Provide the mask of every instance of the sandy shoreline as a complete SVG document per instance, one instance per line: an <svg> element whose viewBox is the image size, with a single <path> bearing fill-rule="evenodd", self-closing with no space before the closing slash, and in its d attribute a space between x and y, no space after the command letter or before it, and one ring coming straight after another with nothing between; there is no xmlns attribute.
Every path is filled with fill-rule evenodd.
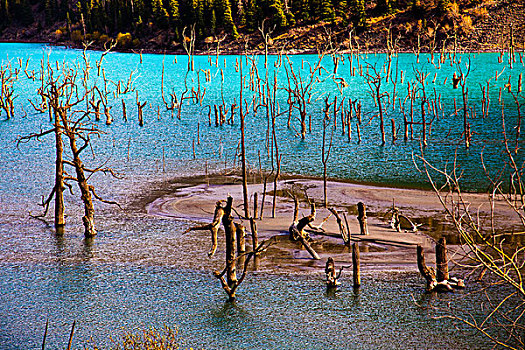
<svg viewBox="0 0 525 350"><path fill-rule="evenodd" d="M444 211L435 194L430 191L411 189L391 188L331 181L327 185L329 207L334 207L347 214L353 240L360 242L362 270L363 274L371 272L400 271L417 272L416 245L421 244L427 252L427 263L434 262L434 238L444 235L452 235L451 227L443 224ZM259 240L274 238L275 242L262 257L258 271L272 273L318 273L323 271L327 258L332 257L338 266L351 265L351 252L340 236L336 221L332 216L322 227L327 231L322 234L311 233L312 245L322 260L313 260L308 253L299 243L289 241L288 228L292 222L294 203L288 196L277 197L276 218L271 218L272 196L266 194L263 220L257 220ZM242 187L238 175L216 175L208 177L181 178L170 181L169 189L146 200L145 209L148 215L187 221L187 228L197 224L211 222L216 201L226 199L229 194L234 198L234 206L241 213ZM319 203L323 197L322 180L298 178L279 181L278 190L307 188L309 198ZM393 199L400 212L422 227L415 233L408 229L398 233L390 227L387 213ZM359 235L356 204L360 201L364 202L368 209L369 236ZM194 231L181 237L182 241L199 237L202 250L199 254L207 252L211 245L208 231ZM490 209L484 194L466 194L465 196L480 213L489 213ZM224 257L223 236L219 233L219 247L211 265L221 264ZM258 192L260 210L263 184L249 184L249 191L253 207L253 193ZM503 203L497 202L496 206L504 221L512 220L512 212L505 210ZM330 212L318 204L317 215L314 224L319 224ZM300 216L308 215L310 210L303 200L300 204ZM247 245L251 244L248 221L235 219L247 227ZM273 184L268 184L267 193L273 189ZM461 250L458 246L451 246L451 250Z"/></svg>

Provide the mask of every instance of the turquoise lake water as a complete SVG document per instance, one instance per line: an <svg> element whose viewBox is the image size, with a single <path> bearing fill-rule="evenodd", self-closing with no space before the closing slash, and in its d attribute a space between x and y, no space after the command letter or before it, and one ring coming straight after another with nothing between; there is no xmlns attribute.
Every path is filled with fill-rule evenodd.
<svg viewBox="0 0 525 350"><path fill-rule="evenodd" d="M0 253L0 349L39 349L46 318L50 320L49 348L65 347L71 322L77 320L76 345L92 337L103 344L123 327L177 325L188 347L212 349L275 348L319 349L332 348L375 349L379 348L478 349L491 348L480 338L454 329L450 322L431 319L427 312L415 306L413 300L425 299L422 280L415 274L368 276L358 296L348 285L334 295L327 295L319 276L251 276L243 283L238 304L229 305L215 278L203 272L185 271L158 260L153 266L143 266L130 257L139 254L154 259L164 245L133 244L139 250L125 253L108 251L115 241L167 240L182 234L183 223L134 215L122 217L102 205L96 221L100 232L93 245L84 244L77 213L81 210L75 197L66 196L70 225L64 242L58 242L50 228L27 215L39 211L40 196L49 194L54 177L53 140L50 136L17 146L17 137L50 127L47 116L34 112L27 99L36 100L37 84L26 79L23 71L15 85L16 96L15 117L6 121L4 112L0 117L0 235L4 241ZM421 146L421 125L414 125L414 139L404 142L400 106L385 109L386 144L381 146L377 110L364 77L350 75L350 59L346 54L334 77L332 59L325 56L319 81L314 84L308 112L312 117L312 129L303 141L297 134L299 124L295 114L288 129L286 113L277 117L277 135L284 173L321 176L323 97L362 101L361 143L357 143L357 120L353 120L351 141L341 132L340 119L334 132L332 152L328 162L328 176L351 181L397 186L427 187L425 176L418 172L412 160L423 152L428 160L439 167L450 167L456 156L466 189L484 191L488 184L479 153L483 152L485 166L492 175L504 171L502 107L498 100L501 87L507 135L514 143L517 114L512 95L504 89L510 78L513 88L525 69L519 59L510 67L507 55L500 64L497 53L462 55L460 64L430 62L430 55L420 55L419 64L411 53L394 56L391 71L398 76L397 97L404 99L417 71L428 73L425 88L427 95L439 97L443 109L433 123L426 148ZM144 190L154 181L238 165L239 119L237 110L234 125L213 126L208 126L208 105L239 103L240 73L235 69L242 58L244 76L249 76L249 66L243 56L220 56L215 67L215 57L195 56L195 72L186 72L186 56L110 53L103 58L106 78L125 80L133 70L133 83L145 107L143 128L138 126L135 92L112 103L113 124L99 123L104 134L93 143L93 150L84 154L90 167L106 162L124 175L124 181L99 176L92 179L104 196L124 201L135 191ZM29 59L28 70L38 69L42 56L53 62L81 62L82 51L36 44L0 44L0 61L4 65L9 61L15 67ZM266 147L267 119L262 107L256 115L249 113L246 118L247 158L252 168L263 167L270 170ZM463 118L454 114L454 97L461 110L461 89L452 89L452 73L465 69L470 57L471 69L468 78L472 146L467 150L462 142ZM165 109L161 96L161 70L165 66L164 93L175 92L179 99L186 83L189 89L207 88L202 104L184 103L180 118ZM277 76L280 111L286 110L286 63L277 64L277 56L269 56L268 77ZM295 71L307 79L310 65L317 63L318 55L289 56ZM381 71L386 55L354 56L352 67L371 65ZM481 116L482 88L489 84L491 103L486 117ZM255 58L259 77L265 77L264 56ZM398 140L392 144L390 119L396 120ZM333 78L342 78L349 84L340 92ZM122 119L121 99L126 101L128 121ZM242 95L250 102L253 94L246 85ZM389 81L384 87L393 97L393 84ZM100 52L87 52L91 61L100 56ZM205 82L203 70L211 72L211 82ZM103 251L107 260L92 259ZM413 120L421 120L416 107ZM465 308L473 304L465 297Z"/></svg>

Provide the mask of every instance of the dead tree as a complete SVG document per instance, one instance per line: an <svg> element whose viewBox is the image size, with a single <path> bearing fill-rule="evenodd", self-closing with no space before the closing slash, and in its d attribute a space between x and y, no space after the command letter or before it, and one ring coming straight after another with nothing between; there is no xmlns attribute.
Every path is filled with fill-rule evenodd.
<svg viewBox="0 0 525 350"><path fill-rule="evenodd" d="M182 33L182 41L184 49L186 52L188 57L187 70L190 71L194 71L194 50L196 37L195 28L195 24L193 24L190 28L190 35L189 37L185 36L187 27L184 27Z"/></svg>
<svg viewBox="0 0 525 350"><path fill-rule="evenodd" d="M36 217L46 217L51 202L54 197L54 226L57 234L63 234L63 229L65 224L64 213L64 199L63 194L65 187L64 177L63 144L62 138L63 130L60 115L58 110L53 110L54 120L53 128L39 133L33 134L19 138L18 142L26 142L32 139L38 139L50 133L55 133L55 147L56 151L55 166L55 184L50 194L46 199L42 198L41 206L44 208L44 213Z"/></svg>
<svg viewBox="0 0 525 350"><path fill-rule="evenodd" d="M342 266L338 274L336 272L335 263L332 257L328 257L325 268L326 280L327 288L331 289L336 287L340 284L339 279L345 266Z"/></svg>
<svg viewBox="0 0 525 350"><path fill-rule="evenodd" d="M441 282L444 281L449 280L448 258L446 245L446 241L445 237L441 237L436 245L436 269L437 267L436 278L437 282Z"/></svg>
<svg viewBox="0 0 525 350"><path fill-rule="evenodd" d="M240 224L234 223L232 213L233 197L228 197L224 209L224 214L222 218L222 223L224 228L226 241L226 267L221 271L215 271L214 276L218 278L223 288L229 296L229 301L234 301L236 298L236 290L246 277L249 263L251 258L265 250L269 246L270 242L266 241L261 243L252 251L247 253L239 252L236 253L236 239L238 236L238 231L240 230L244 231ZM237 263L242 259L243 260L241 277L237 279L236 267Z"/></svg>
<svg viewBox="0 0 525 350"><path fill-rule="evenodd" d="M11 61L6 63L8 64L0 66L0 116L3 109L6 114L6 119L11 119L14 115L14 100L18 97L15 94L14 84L18 79L18 77L20 70L19 68L15 68L11 65Z"/></svg>
<svg viewBox="0 0 525 350"><path fill-rule="evenodd" d="M465 142L465 147L468 148L470 147L471 138L472 132L471 134L470 123L468 122L469 116L468 93L469 93L467 85L467 79L471 69L470 56L466 65L466 72L463 72L459 63L457 64L460 74L460 84L462 89L463 109L462 107L463 115L464 129L463 134Z"/></svg>
<svg viewBox="0 0 525 350"><path fill-rule="evenodd" d="M358 242L356 242L352 244L352 253L353 275L353 284L354 288L359 288L361 284L360 267L360 253L359 246Z"/></svg>
<svg viewBox="0 0 525 350"><path fill-rule="evenodd" d="M95 173L102 172L117 177L116 173L110 168L100 166L93 169L86 167L81 158L81 153L87 149L92 150L91 137L100 137L101 133L95 124L90 121L90 117L93 111L85 110L80 106L89 105L88 101L96 97L97 85L89 81L89 73L92 68L89 64L84 50L84 67L80 64L52 64L43 60L41 66L43 71L39 74L33 74L30 78L37 81L42 80L42 88L37 91L54 117L53 127L48 130L22 137L18 141L26 141L42 137L47 134L54 133L56 154L55 167L55 184L50 196L43 203L46 213L50 202L55 196L55 226L60 234L64 223L64 207L63 194L64 186L68 186L72 190L70 182L76 182L81 193L81 197L84 207L84 215L82 219L86 238L96 236L94 213L93 197L104 203L119 205L115 202L106 200L97 195L93 186L88 183L88 179ZM70 154L69 158L65 158L63 136L67 137ZM75 172L74 176L67 172L64 166L72 167ZM104 80L104 91L107 92L107 80L102 70L102 76ZM101 61L96 61L97 67L101 68ZM114 85L119 87L120 83ZM104 97L99 94L99 98Z"/></svg>
<svg viewBox="0 0 525 350"><path fill-rule="evenodd" d="M350 238L349 234L346 229L346 228L343 224L341 217L339 215L338 211L334 208L328 208L331 213L333 214L336 219L342 238L345 244L345 245L349 246L350 244Z"/></svg>
<svg viewBox="0 0 525 350"><path fill-rule="evenodd" d="M383 99L389 96L387 92L381 91L381 84L382 80L381 73L381 69L378 71L375 66L368 64L367 67L367 72L365 76L368 85L370 89L370 93L374 99L377 105L378 109L378 115L380 119L381 145L385 145L386 142L385 133L384 116Z"/></svg>
<svg viewBox="0 0 525 350"><path fill-rule="evenodd" d="M224 213L224 209L222 206L223 201L217 201L216 203L213 220L210 224L200 225L191 227L185 230L182 234L185 234L191 231L202 230L209 230L211 234L212 247L208 253L208 256L211 257L213 256L217 248L217 240L218 242L217 236Z"/></svg>
<svg viewBox="0 0 525 350"><path fill-rule="evenodd" d="M427 282L426 288L428 292L429 291L433 290L437 284L434 268L427 266L425 262L424 249L419 244L417 247L417 261L418 269L421 274Z"/></svg>
<svg viewBox="0 0 525 350"><path fill-rule="evenodd" d="M293 108L297 109L299 113L300 129L301 138L304 140L306 135L306 119L308 115L308 111L307 109L313 96L313 90L317 82L319 82L319 76L322 69L322 61L324 57L324 54L320 54L318 60L313 68L309 63L307 63L310 69L306 78L304 78L302 72L294 68L291 60L287 57L287 64L285 68L287 76L288 86L283 89L292 97L291 102L291 106L288 108Z"/></svg>
<svg viewBox="0 0 525 350"><path fill-rule="evenodd" d="M327 200L327 163L331 153L333 138L333 134L335 126L331 129L330 140L327 148L326 143L326 130L330 124L330 119L329 112L331 105L328 101L329 95L325 97L324 103L325 102L324 112L323 127L322 146L322 150L321 157L322 155L323 173L323 185L324 205L325 209L328 205Z"/></svg>
<svg viewBox="0 0 525 350"><path fill-rule="evenodd" d="M417 247L417 262L419 271L427 282L426 289L429 292L433 291L442 292L450 292L456 289L466 288L463 279L454 278L450 278L448 274L448 262L446 256L446 243L441 238L436 247L436 257L437 275L435 269L432 267L428 267L425 262L424 250L419 244Z"/></svg>
<svg viewBox="0 0 525 350"><path fill-rule="evenodd" d="M243 194L244 208L245 218L250 218L249 202L249 198L247 182L247 170L245 144L245 118L249 110L243 111L243 88L244 80L242 70L242 57L240 63L240 121L240 141L241 151L242 173L242 182Z"/></svg>

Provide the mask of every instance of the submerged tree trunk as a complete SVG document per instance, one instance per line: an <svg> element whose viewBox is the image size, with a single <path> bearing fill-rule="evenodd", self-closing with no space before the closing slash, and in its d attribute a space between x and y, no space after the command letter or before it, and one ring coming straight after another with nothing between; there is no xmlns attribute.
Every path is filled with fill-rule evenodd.
<svg viewBox="0 0 525 350"><path fill-rule="evenodd" d="M55 129L56 151L56 161L55 165L56 169L55 176L55 209L54 224L57 234L63 234L63 229L65 224L64 213L64 200L63 196L64 186L63 159L62 127L60 121L60 117L59 113L55 110Z"/></svg>
<svg viewBox="0 0 525 350"><path fill-rule="evenodd" d="M441 237L436 245L436 270L437 268L436 274L436 278L437 282L440 282L449 280L448 258L447 254L446 241L445 237Z"/></svg>
<svg viewBox="0 0 525 350"><path fill-rule="evenodd" d="M226 263L227 267L226 269L227 285L230 291L230 292L227 291L229 295L229 300L231 301L235 300L235 289L237 282L236 269L236 265L235 261L236 257L236 228L231 214L232 210L233 197L228 197L226 205L224 209L224 214L222 220L225 232L226 244Z"/></svg>
<svg viewBox="0 0 525 350"><path fill-rule="evenodd" d="M61 115L65 130L70 142L70 146L73 156L73 163L76 173L76 180L81 192L81 196L84 206L84 215L82 219L84 227L84 234L86 238L94 237L96 233L94 215L94 208L91 191L91 187L88 183L85 175L83 162L80 158L80 153L89 145L89 141L85 140L85 144L79 148L77 145L77 134L68 126L68 122L65 115Z"/></svg>

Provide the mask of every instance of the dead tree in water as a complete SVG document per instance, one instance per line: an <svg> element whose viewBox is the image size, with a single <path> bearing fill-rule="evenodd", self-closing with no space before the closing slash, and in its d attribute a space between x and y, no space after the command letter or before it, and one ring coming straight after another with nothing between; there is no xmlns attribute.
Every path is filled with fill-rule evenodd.
<svg viewBox="0 0 525 350"><path fill-rule="evenodd" d="M428 267L425 262L424 250L419 244L417 247L417 262L419 271L427 282L426 291L449 292L455 289L461 289L465 287L464 281L457 278L450 278L448 271L448 260L447 255L446 242L444 238L441 238L436 245L436 263L437 271L432 267Z"/></svg>
<svg viewBox="0 0 525 350"><path fill-rule="evenodd" d="M247 166L246 162L245 139L245 118L248 112L247 109L245 113L243 111L243 88L244 80L242 70L242 57L240 63L240 141L241 151L242 173L242 182L245 218L250 218L249 211L249 198L247 182Z"/></svg>
<svg viewBox="0 0 525 350"><path fill-rule="evenodd" d="M328 206L327 201L327 163L330 156L331 151L332 147L333 135L335 125L331 130L329 145L327 150L326 141L326 130L329 126L331 121L330 120L329 112L331 105L328 101L329 95L324 99L325 105L324 110L323 129L322 146L322 150L321 157L322 155L323 173L323 183L324 205L325 209Z"/></svg>
<svg viewBox="0 0 525 350"><path fill-rule="evenodd" d="M344 268L348 268L348 266L342 266L337 274L336 273L335 263L332 257L328 257L325 267L326 280L327 288L332 289L340 285L339 279L341 275Z"/></svg>
<svg viewBox="0 0 525 350"><path fill-rule="evenodd" d="M426 288L429 292L434 289L437 283L434 268L427 266L425 262L424 250L419 244L417 247L417 262L419 271L424 278L427 282Z"/></svg>
<svg viewBox="0 0 525 350"><path fill-rule="evenodd" d="M20 68L13 68L10 62L5 65L0 66L0 116L3 109L6 114L6 119L11 119L14 115L14 101L17 97L15 94L14 83L17 81L20 70Z"/></svg>
<svg viewBox="0 0 525 350"><path fill-rule="evenodd" d="M388 96L388 92L381 92L381 85L382 79L381 74L381 70L378 71L375 66L368 64L367 67L367 72L365 77L368 85L370 89L370 93L377 105L378 109L378 115L380 119L381 145L385 145L386 141L385 135L384 116L383 99Z"/></svg>
<svg viewBox="0 0 525 350"><path fill-rule="evenodd" d="M462 89L463 109L462 107L463 115L464 129L463 134L465 142L465 147L468 148L470 147L471 138L472 132L471 134L470 124L468 121L469 117L468 94L469 92L466 83L471 67L470 56L466 65L466 71L464 74L459 63L457 65L458 69L460 73L460 84Z"/></svg>
<svg viewBox="0 0 525 350"><path fill-rule="evenodd" d="M310 68L308 76L304 78L301 71L294 68L291 61L287 56L287 65L285 65L288 83L288 86L284 88L292 98L290 99L291 103L290 108L296 108L299 113L299 119L301 128L300 133L302 139L304 140L306 135L306 128L307 108L313 96L313 89L315 85L319 80L319 76L322 69L322 61L325 54L321 54L313 69L307 61Z"/></svg>
<svg viewBox="0 0 525 350"><path fill-rule="evenodd" d="M233 222L232 212L233 198L229 196L223 209L224 213L222 217L222 221L225 232L226 244L226 265L222 272L216 271L213 273L220 281L223 288L229 296L229 301L234 301L236 298L236 290L246 277L249 263L252 257L264 251L269 245L266 241L261 243L252 251L247 253L236 251L236 240L240 237L238 231L244 231L244 228L239 224ZM236 266L239 261L242 261L242 270L241 277L237 279Z"/></svg>
<svg viewBox="0 0 525 350"><path fill-rule="evenodd" d="M64 205L63 194L64 186L68 186L72 193L72 188L69 182L76 182L81 193L81 197L84 207L84 215L82 219L85 238L96 236L94 213L93 197L104 203L119 205L115 202L106 200L97 195L94 187L88 183L88 179L95 173L102 172L117 177L116 173L110 168L100 166L93 169L86 167L82 160L81 155L83 151L92 147L91 141L92 137L100 137L101 133L96 124L90 122L90 117L93 111L85 110L80 106L89 105L88 101L98 95L99 99L110 94L107 89L107 80L102 69L102 76L104 80L104 96L100 92L96 84L92 84L89 79L91 67L84 51L85 66L78 64L52 64L43 60L41 66L43 71L38 74L27 75L30 79L42 82L42 88L38 90L41 99L47 103L47 107L53 117L53 128L19 138L19 142L26 142L32 139L39 139L48 134L54 133L56 154L55 167L55 183L50 195L47 199L42 201L46 215L50 203L53 197L55 198L55 227L59 235L63 232L64 220ZM69 158L65 158L63 135L68 139L68 148L71 153ZM73 168L75 175L71 175L63 167L68 166ZM103 56L95 65L100 69ZM114 85L119 87L120 83Z"/></svg>

